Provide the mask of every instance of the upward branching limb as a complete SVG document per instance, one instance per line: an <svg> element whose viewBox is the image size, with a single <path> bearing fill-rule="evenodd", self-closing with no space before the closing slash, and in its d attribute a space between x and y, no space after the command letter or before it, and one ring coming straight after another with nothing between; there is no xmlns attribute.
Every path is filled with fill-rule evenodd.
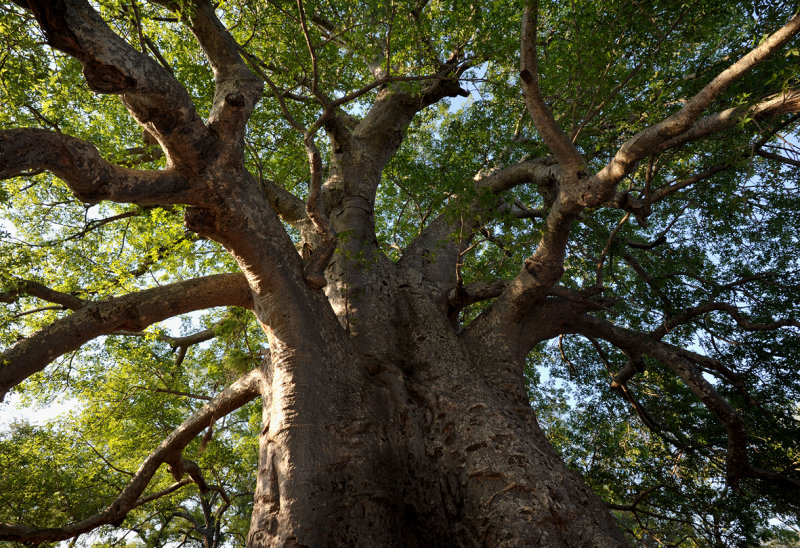
<svg viewBox="0 0 800 548"><path fill-rule="evenodd" d="M214 73L215 89L212 108L209 117L208 125L217 133L221 140L231 146L235 154L233 160L240 160L244 144L244 130L250 115L263 94L263 82L248 66L240 54L239 45L218 18L210 1L204 0L196 0L186 11L185 19L207 57ZM172 2L159 2L173 9L177 9Z"/></svg>
<svg viewBox="0 0 800 548"><path fill-rule="evenodd" d="M228 387L182 423L146 458L127 485L112 503L100 512L74 524L58 527L41 528L10 524L0 523L0 540L5 540L35 544L72 538L107 524L119 524L131 510L154 499L156 495L163 496L164 492L141 497L159 467L165 463L172 464L178 482L165 491L170 492L185 484L181 479L185 471L201 488L209 489L196 467L181 457L181 451L198 435L214 421L234 411L257 397L261 392L264 375L261 369L254 369ZM177 467L182 469L178 475Z"/></svg>
<svg viewBox="0 0 800 548"><path fill-rule="evenodd" d="M795 16L783 27L767 38L759 45L716 77L699 92L685 103L679 111L660 122L638 133L622 145L609 163L583 185L581 201L590 207L606 200L618 182L633 170L639 161L655 152L679 145L731 126L741 118L731 121L735 114L748 109L733 109L699 120L699 116L734 82L775 53L800 31L800 16ZM788 98L785 93L765 102L764 108L778 109L773 100L793 105L784 105L784 109L800 108L800 102L791 92Z"/></svg>
<svg viewBox="0 0 800 548"><path fill-rule="evenodd" d="M533 121L542 138L554 155L565 172L570 174L570 179L577 176L585 167L585 162L573 143L557 123L544 101L539 88L539 78L537 64L537 50L536 46L538 11L538 0L529 0L524 10L522 26L520 74L526 105Z"/></svg>
<svg viewBox="0 0 800 548"><path fill-rule="evenodd" d="M315 228L320 241L314 250L312 255L307 258L304 270L305 281L312 287L318 290L327 284L324 272L334 252L336 245L336 239L335 232L329 220L322 210L321 206L322 174L322 163L320 153L315 143L313 134L306 132L304 143L309 160L310 172L309 192L306 204L306 213Z"/></svg>
<svg viewBox="0 0 800 548"><path fill-rule="evenodd" d="M12 388L31 375L41 370L59 356L77 349L93 338L119 330L138 331L153 323L187 312L218 306L230 306L251 307L251 293L243 275L238 273L214 275L150 289L100 302L89 302L68 316L55 321L41 330L15 344L0 354L0 400Z"/></svg>
<svg viewBox="0 0 800 548"><path fill-rule="evenodd" d="M616 185L637 166L639 161L657 152L678 146L734 126L747 116L756 117L800 111L800 91L786 90L750 107L733 108L699 119L700 114L735 81L779 50L786 42L800 31L800 16L796 16L783 27L714 79L697 94L677 113L639 133L622 145L614 157L604 168L594 175L579 176L569 181L562 177L558 195L549 211L542 237L536 251L525 263L525 267L498 299L493 307L476 320L474 328L479 334L482 329L513 331L513 326L546 296L549 287L559 279L563 271L563 262L571 225L584 208L615 204L634 213L641 222L648 213L649 203L634 203L625 196L614 196ZM551 131L551 137L544 139L553 152L560 150L559 155L568 158L569 154L562 146L561 140ZM553 129L545 119L543 127Z"/></svg>
<svg viewBox="0 0 800 548"><path fill-rule="evenodd" d="M451 279L459 256L469 246L474 235L481 225L496 217L498 212L496 207L486 205L485 201L477 199L468 204L455 200L431 222L427 225L404 251L401 263L422 272L427 279L443 282ZM516 187L524 185L535 185L543 196L556 197L563 171L552 157L543 158L528 159L490 173L476 175L474 188L478 195L488 192L499 196ZM438 253L431 255L425 251L436 247ZM451 238L454 233L462 234L459 239ZM545 199L547 208L553 203ZM541 216L546 216L546 210L542 210ZM460 208L467 209L458 215ZM501 208L509 206L501 204Z"/></svg>
<svg viewBox="0 0 800 548"><path fill-rule="evenodd" d="M189 94L170 72L146 55L136 50L113 31L87 0L62 0L55 2L36 0L17 0L18 4L32 12L43 30L50 45L79 60L83 66L84 76L91 90L106 94L117 94L139 124L157 139L166 153L170 165L195 172L198 166L203 165L205 152L213 145L211 136L196 111Z"/></svg>

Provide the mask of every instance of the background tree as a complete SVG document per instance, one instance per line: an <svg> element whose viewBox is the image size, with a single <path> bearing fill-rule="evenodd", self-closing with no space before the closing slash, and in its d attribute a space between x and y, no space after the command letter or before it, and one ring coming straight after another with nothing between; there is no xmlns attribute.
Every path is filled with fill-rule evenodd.
<svg viewBox="0 0 800 548"><path fill-rule="evenodd" d="M0 171L3 186L1 395L12 390L25 404L68 402L73 410L45 427L15 422L0 440L0 539L37 544L84 537L84 541L298 546L353 545L615 546L675 544L721 546L790 538L798 508L798 299L798 15L790 3L767 1L635 1L565 2L326 1L269 2L22 0L2 4ZM769 528L774 515L790 526Z"/></svg>

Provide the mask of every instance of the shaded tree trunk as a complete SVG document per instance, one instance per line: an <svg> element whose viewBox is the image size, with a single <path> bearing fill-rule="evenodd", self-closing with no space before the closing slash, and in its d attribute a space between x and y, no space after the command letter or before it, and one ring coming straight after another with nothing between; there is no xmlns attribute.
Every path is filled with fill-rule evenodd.
<svg viewBox="0 0 800 548"><path fill-rule="evenodd" d="M265 423L261 437L258 488L249 539L250 546L621 546L625 543L605 505L562 462L543 435L527 399L522 363L501 340L481 340L459 331L448 321L446 307L434 301L435 287L414 272L393 266L381 268L374 291L384 301L380 309L367 310L365 315L380 314L384 320L374 336L339 340L342 353L314 363L299 363L291 349L273 349L270 390L264 395ZM353 311L342 313L342 323L353 322ZM350 344L352 340L374 341L373 345ZM366 302L372 291L362 288ZM319 392L311 393L309 385L317 385Z"/></svg>

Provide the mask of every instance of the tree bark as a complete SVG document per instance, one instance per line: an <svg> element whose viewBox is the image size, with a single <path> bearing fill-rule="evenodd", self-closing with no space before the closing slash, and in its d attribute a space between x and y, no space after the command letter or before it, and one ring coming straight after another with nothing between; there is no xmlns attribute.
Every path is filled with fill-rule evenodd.
<svg viewBox="0 0 800 548"><path fill-rule="evenodd" d="M430 299L436 285L423 281L417 272L387 268L374 290L393 297L383 303L384 325L392 325L379 349L369 344L373 339L340 338L341 354L302 366L290 349L278 349L269 390L263 395L265 424L262 432L256 504L249 537L249 546L625 546L625 542L607 508L557 456L538 425L527 398L519 355L505 340L475 340L453 327L441 305ZM342 372L353 376L341 383Z"/></svg>

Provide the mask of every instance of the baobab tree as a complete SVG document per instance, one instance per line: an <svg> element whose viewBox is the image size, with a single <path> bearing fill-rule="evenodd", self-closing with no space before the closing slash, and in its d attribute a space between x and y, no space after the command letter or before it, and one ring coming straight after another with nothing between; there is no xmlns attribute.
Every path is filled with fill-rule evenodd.
<svg viewBox="0 0 800 548"><path fill-rule="evenodd" d="M0 178L4 179L3 336L0 395L74 403L72 415L48 429L18 422L5 434L0 539L39 544L100 532L133 531L150 546L190 537L209 547L229 543L253 546L621 546L631 542L752 542L760 532L756 502L775 515L790 514L798 505L798 229L797 125L799 105L796 7L774 2L517 2L179 1L16 0L2 5Z"/></svg>

